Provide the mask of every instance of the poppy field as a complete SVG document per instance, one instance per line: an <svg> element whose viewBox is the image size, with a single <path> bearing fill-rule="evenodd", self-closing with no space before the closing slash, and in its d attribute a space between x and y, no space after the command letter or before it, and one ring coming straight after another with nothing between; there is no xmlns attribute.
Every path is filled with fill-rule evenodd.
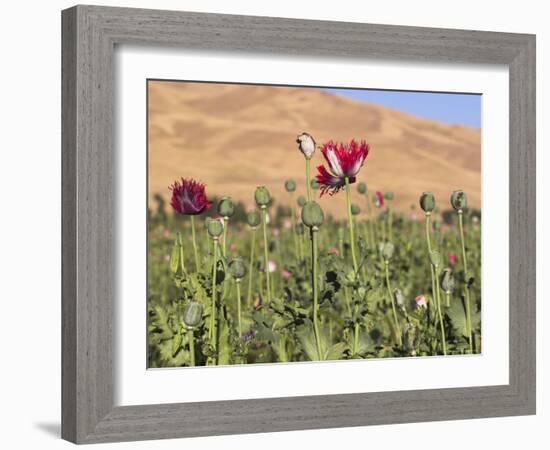
<svg viewBox="0 0 550 450"><path fill-rule="evenodd" d="M301 184L289 177L284 184L286 196L272 197L273 185L250 186L250 199L256 207L251 208L229 197L209 197L208 186L193 177L192 168L165 188L169 203L159 194L149 203L147 263L148 368L404 357L450 356L481 353L481 211L468 208L468 193L451 186L447 198L437 198L430 192L418 192L418 201L407 210L395 209L393 186L377 186L374 191L360 172L374 154L366 140L317 144L310 134L302 132L286 151L302 165L306 182ZM316 200L322 195L341 207L343 220L326 213ZM324 163L313 168L312 159L319 152Z"/></svg>

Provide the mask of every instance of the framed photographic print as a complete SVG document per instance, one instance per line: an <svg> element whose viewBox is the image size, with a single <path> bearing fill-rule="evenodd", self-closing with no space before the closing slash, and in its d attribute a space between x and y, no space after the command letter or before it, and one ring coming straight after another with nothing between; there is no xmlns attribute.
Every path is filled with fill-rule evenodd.
<svg viewBox="0 0 550 450"><path fill-rule="evenodd" d="M85 443L246 433L529 414L535 413L535 39L532 35L85 6L63 10L63 399L62 436L72 442Z"/></svg>

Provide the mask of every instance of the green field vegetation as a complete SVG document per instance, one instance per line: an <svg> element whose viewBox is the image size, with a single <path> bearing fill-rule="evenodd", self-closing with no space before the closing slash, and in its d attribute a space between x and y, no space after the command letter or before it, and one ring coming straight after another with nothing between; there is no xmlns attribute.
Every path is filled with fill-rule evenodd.
<svg viewBox="0 0 550 450"><path fill-rule="evenodd" d="M392 206L393 194L386 192L381 205L377 196L362 184L348 185L346 191L334 196L334 200L346 206L344 197L348 194L349 217L343 220L319 216L319 211L305 200L307 190L288 183L288 198L256 200L258 208L249 215L242 204L225 199L212 199L214 205L202 214L194 216L195 240L190 217L173 213L159 195L150 206L148 216L148 367L171 367L399 357L476 354L481 352L481 228L479 211L458 208L446 199L437 199L437 205L426 205L430 198L423 197L423 208L413 205L408 212L395 212ZM463 223L464 248L461 240L459 214ZM225 220L211 219L218 211ZM313 198L319 187L313 182ZM464 268L464 254L467 262L467 273ZM256 194L251 187L251 200Z"/></svg>

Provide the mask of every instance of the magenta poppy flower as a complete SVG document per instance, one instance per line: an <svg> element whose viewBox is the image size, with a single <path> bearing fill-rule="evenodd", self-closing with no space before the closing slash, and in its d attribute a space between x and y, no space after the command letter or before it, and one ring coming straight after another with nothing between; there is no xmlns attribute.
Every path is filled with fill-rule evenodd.
<svg viewBox="0 0 550 450"><path fill-rule="evenodd" d="M356 176L363 164L369 152L369 146L366 141L359 142L351 139L350 144L329 142L321 146L321 151L327 163L328 169L323 165L317 166L318 172L316 179L320 186L321 196L327 192L331 195L335 194L345 186L345 178L347 177L350 184L356 182Z"/></svg>
<svg viewBox="0 0 550 450"><path fill-rule="evenodd" d="M448 256L448 260L449 264L454 266L456 264L457 260L457 256L454 254L449 254Z"/></svg>
<svg viewBox="0 0 550 450"><path fill-rule="evenodd" d="M175 181L173 185L169 187L172 192L171 205L177 213L185 215L196 215L200 214L212 206L212 203L206 198L205 185L192 179L187 179L181 178L181 182Z"/></svg>
<svg viewBox="0 0 550 450"><path fill-rule="evenodd" d="M384 198L383 194L379 191L376 191L375 196L375 206L378 208L382 207L384 204Z"/></svg>

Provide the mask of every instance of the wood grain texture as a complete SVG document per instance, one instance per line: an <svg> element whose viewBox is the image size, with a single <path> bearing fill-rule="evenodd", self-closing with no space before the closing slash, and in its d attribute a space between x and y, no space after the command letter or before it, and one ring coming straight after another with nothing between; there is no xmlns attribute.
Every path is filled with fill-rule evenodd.
<svg viewBox="0 0 550 450"><path fill-rule="evenodd" d="M77 6L63 12L62 101L63 105L62 170L63 236L62 323L63 389L62 437L73 442L84 443L262 432L527 414L535 413L535 37L531 35L349 23L86 6ZM510 68L510 382L502 386L300 397L178 404L113 407L113 335L114 287L115 153L113 133L113 51L116 44L175 46L189 49L354 59L379 58L414 61L447 61L463 63L504 64Z"/></svg>

